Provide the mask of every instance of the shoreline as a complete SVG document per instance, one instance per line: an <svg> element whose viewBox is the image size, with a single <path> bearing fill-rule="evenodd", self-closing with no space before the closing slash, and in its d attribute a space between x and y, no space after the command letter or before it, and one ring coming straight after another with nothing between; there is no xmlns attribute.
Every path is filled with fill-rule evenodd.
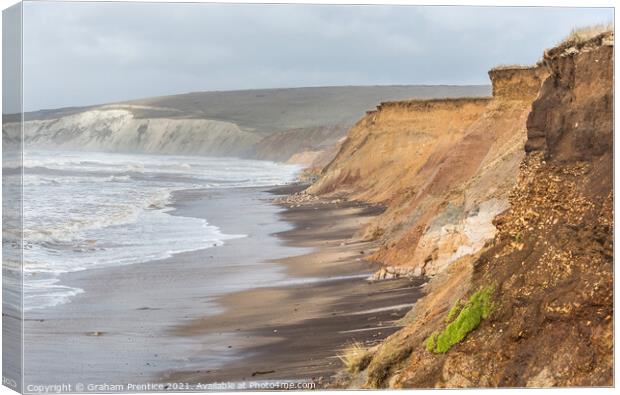
<svg viewBox="0 0 620 395"><path fill-rule="evenodd" d="M282 209L259 201L270 196L261 188L182 190L175 192L170 214L208 219L209 223L218 226L224 233L235 234L244 233L247 237L228 240L221 246L180 253L164 259L133 264L98 268L61 274L59 278L60 284L85 290L67 303L45 309L26 312L24 341L27 345L24 357L25 382L35 384L55 383L62 376L69 382L129 384L155 382L165 370L186 368L192 366L215 366L239 357L235 352L219 346L221 335L207 335L190 339L181 339L167 335L170 328L192 319L221 312L221 306L214 302L215 296L258 285L273 284L286 279L280 267L267 261L272 257L282 257L306 251L284 246L271 234L288 230L291 226L279 220L277 213ZM64 367L53 362L64 360Z"/></svg>
<svg viewBox="0 0 620 395"><path fill-rule="evenodd" d="M285 209L279 213L281 220L291 223L293 228L275 235L290 247L311 248L310 252L273 260L284 267L289 277L313 280L295 284L255 288L223 295L215 301L224 307L225 313L202 318L176 327L171 333L180 337L200 336L211 333L232 334L227 347L241 352L245 357L226 364L217 369L169 372L161 377L164 383L195 383L265 381L312 381L319 387L328 384L342 367L337 356L346 345L359 341L370 347L377 344L401 327L398 322L421 296L425 279L400 279L368 282L366 278L374 272L375 265L363 260L364 256L377 247L375 243L353 238L360 227L381 212L381 208L357 202L320 202L293 207L271 202ZM297 192L298 186L271 189L274 196Z"/></svg>
<svg viewBox="0 0 620 395"><path fill-rule="evenodd" d="M403 279L369 284L365 279L375 268L362 258L374 247L373 243L350 239L365 222L379 213L380 209L359 203L313 204L291 208L273 202L278 193L293 192L297 185L269 190L265 187L253 188L182 190L174 193L171 214L203 218L226 234L247 234L244 238L229 240L222 246L177 254L161 260L68 273L60 277L61 284L83 288L85 292L74 297L69 303L26 314L25 341L28 345L24 363L27 384L48 384L62 373L70 382L109 383L111 377L120 385L163 382L192 383L256 380L313 380L320 385L341 367L336 355L342 346L352 341L362 341L368 345L375 344L399 328L394 324L421 295L420 283ZM66 360L71 356L63 367L52 361Z"/></svg>

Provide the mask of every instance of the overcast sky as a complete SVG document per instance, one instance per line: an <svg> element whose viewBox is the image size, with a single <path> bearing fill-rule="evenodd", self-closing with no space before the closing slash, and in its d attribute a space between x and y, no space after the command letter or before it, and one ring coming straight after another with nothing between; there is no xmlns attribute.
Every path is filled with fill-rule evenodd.
<svg viewBox="0 0 620 395"><path fill-rule="evenodd" d="M24 110L86 105L153 96L198 91L334 85L433 84L488 84L487 70L497 64L531 64L541 57L544 48L552 46L566 36L573 27L613 21L613 9L383 6L267 5L130 3L93 3L32 2L24 4Z"/></svg>

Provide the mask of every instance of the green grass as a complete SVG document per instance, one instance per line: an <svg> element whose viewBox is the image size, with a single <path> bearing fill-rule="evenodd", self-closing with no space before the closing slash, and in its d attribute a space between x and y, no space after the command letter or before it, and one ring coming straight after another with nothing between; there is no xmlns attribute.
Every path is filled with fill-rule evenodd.
<svg viewBox="0 0 620 395"><path fill-rule="evenodd" d="M460 342L471 332L478 327L482 320L488 318L493 309L492 295L494 290L494 286L487 286L480 289L470 297L468 301L463 304L460 300L456 302L448 314L446 321L448 323L445 329L439 333L435 332L426 340L426 347L428 351L436 353L446 353L451 347Z"/></svg>
<svg viewBox="0 0 620 395"><path fill-rule="evenodd" d="M426 345L426 349L430 352L434 352L437 342L437 338L439 334L438 332L433 332L427 339L425 343Z"/></svg>

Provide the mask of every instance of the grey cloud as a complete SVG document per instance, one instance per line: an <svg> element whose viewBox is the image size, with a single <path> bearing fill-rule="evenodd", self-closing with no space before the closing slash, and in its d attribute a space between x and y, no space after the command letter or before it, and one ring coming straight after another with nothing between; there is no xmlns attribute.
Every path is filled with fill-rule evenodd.
<svg viewBox="0 0 620 395"><path fill-rule="evenodd" d="M303 86L396 84L488 84L487 70L495 64L531 64L539 58L543 49L556 43L575 26L612 21L612 9L462 7L272 5L121 3L52 3L28 2L24 8L24 101L26 110L90 104L193 91Z"/></svg>

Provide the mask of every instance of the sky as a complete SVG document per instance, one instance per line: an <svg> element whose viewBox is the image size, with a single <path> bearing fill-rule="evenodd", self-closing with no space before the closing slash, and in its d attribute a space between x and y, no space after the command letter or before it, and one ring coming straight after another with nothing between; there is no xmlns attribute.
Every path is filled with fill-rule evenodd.
<svg viewBox="0 0 620 395"><path fill-rule="evenodd" d="M613 10L609 8L542 8L508 7L275 5L171 3L116 3L28 2L24 4L23 33L24 107L25 111L96 104L154 96L199 91L342 85L466 84L489 84L487 70L500 64L533 64L541 57L543 50L556 44L575 27L613 21Z"/></svg>

